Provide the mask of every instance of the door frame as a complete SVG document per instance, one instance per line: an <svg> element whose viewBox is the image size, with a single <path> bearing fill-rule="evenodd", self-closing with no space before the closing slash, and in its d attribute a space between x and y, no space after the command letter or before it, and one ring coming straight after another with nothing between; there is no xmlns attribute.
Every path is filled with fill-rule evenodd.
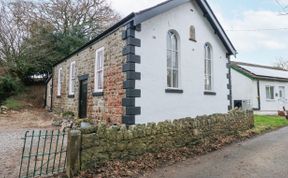
<svg viewBox="0 0 288 178"><path fill-rule="evenodd" d="M87 110L88 102L88 81L89 75L87 74L83 75L82 75L78 77L79 81L79 94L78 109L78 117L81 118L80 114L80 110L81 104L80 106L81 96L81 87L82 87L81 85L83 81L87 80L87 93L86 106L87 104L86 109L86 114L87 116L87 112L88 108Z"/></svg>

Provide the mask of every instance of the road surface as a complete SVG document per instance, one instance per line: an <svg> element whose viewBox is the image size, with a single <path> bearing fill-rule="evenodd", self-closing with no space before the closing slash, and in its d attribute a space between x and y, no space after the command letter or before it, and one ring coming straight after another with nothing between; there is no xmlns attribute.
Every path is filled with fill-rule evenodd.
<svg viewBox="0 0 288 178"><path fill-rule="evenodd" d="M260 136L254 138L241 143L234 144L217 151L195 158L167 167L159 169L152 173L146 176L146 178L155 178L153 177L162 178L288 178L288 127Z"/></svg>

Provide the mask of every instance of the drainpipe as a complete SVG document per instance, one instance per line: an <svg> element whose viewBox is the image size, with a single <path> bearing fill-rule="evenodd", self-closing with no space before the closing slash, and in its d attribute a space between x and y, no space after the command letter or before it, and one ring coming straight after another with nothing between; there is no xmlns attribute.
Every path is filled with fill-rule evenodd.
<svg viewBox="0 0 288 178"><path fill-rule="evenodd" d="M257 94L258 108L255 109L259 111L261 110L261 103L260 90L260 82L261 81L257 80Z"/></svg>

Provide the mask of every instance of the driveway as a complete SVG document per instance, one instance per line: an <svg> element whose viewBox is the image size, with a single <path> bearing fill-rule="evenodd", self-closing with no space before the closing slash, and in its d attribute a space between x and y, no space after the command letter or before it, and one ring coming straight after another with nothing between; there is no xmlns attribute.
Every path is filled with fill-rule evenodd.
<svg viewBox="0 0 288 178"><path fill-rule="evenodd" d="M15 178L18 176L19 172L20 163L23 144L23 140L21 139L24 135L27 130L52 129L51 124L52 120L52 116L43 110L24 110L20 112L13 111L15 112L10 112L6 115L0 115L0 178Z"/></svg>
<svg viewBox="0 0 288 178"><path fill-rule="evenodd" d="M204 155L196 158L190 159L178 164L156 170L155 172L145 176L148 178L154 177L165 178L288 178L288 127L248 140L242 143L234 144L230 146L226 147L221 150Z"/></svg>

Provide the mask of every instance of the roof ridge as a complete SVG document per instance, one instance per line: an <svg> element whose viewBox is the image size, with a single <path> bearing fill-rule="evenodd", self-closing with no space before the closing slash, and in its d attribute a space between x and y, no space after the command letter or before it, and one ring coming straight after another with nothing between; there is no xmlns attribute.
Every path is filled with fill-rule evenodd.
<svg viewBox="0 0 288 178"><path fill-rule="evenodd" d="M241 62L235 61L231 61L231 64L240 65L255 67L264 68L270 69L279 70L283 71L288 72L288 70L278 67L273 66L269 66L260 64L251 63Z"/></svg>

